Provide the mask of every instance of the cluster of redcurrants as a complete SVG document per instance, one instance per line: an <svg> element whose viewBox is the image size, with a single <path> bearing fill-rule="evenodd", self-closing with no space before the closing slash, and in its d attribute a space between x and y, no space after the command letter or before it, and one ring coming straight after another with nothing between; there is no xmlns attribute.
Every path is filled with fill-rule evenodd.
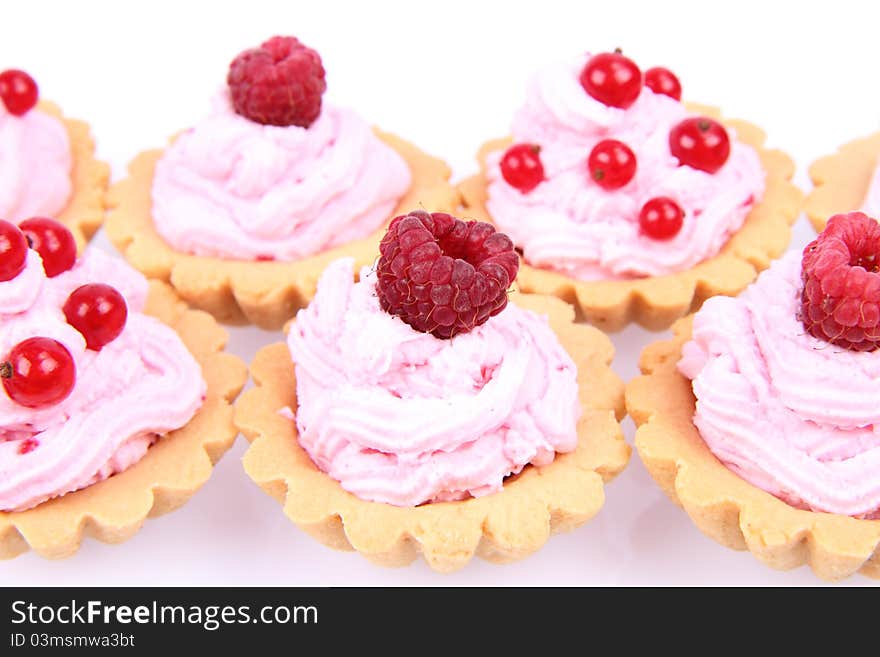
<svg viewBox="0 0 880 657"><path fill-rule="evenodd" d="M0 362L0 380L8 397L19 405L35 408L56 404L69 396L75 383L76 371L74 360L68 349L59 341L46 337L32 337L16 344ZM17 225L0 219L0 285L10 282L26 269L29 249L36 251L41 258L45 275L49 278L54 278L73 268L77 256L75 238L63 224L49 218L31 218ZM90 283L76 288L68 297L62 308L67 322L83 335L88 349L98 351L121 334L127 319L127 306L121 294L111 286L101 283Z"/></svg>
<svg viewBox="0 0 880 657"><path fill-rule="evenodd" d="M669 70L659 67L648 70L644 75L633 61L618 52L597 54L588 60L579 77L581 85L587 94L610 107L625 109L633 105L645 85L654 92L680 100L681 88L678 78ZM726 130L719 122L707 117L690 117L676 124L669 133L669 150L682 166L687 166L712 174L718 171L729 158L730 142ZM613 191L624 187L636 176L637 160L633 150L624 142L611 138L601 140L593 147L586 160L590 179L605 191ZM529 193L546 178L538 144L515 144L507 150L501 160L501 172L506 182L524 194ZM645 201L639 214L640 232L653 239L669 240L679 233L685 213L676 201L666 196L659 196Z"/></svg>

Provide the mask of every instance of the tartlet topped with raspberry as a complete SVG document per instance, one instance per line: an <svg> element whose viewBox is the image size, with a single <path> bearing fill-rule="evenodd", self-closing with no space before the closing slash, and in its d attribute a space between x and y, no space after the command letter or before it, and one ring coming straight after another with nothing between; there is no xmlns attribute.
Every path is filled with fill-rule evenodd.
<svg viewBox="0 0 880 657"><path fill-rule="evenodd" d="M319 272L332 260L348 255L364 266L372 258L386 222L402 208L420 204L453 209L458 197L447 181L451 172L445 164L395 136L371 128L355 111L334 105L325 98L327 79L319 53L293 37L277 36L234 57L207 118L174 138L167 150L142 152L129 166L130 176L112 189L107 235L133 265L148 275L168 281L185 300L228 323L253 323L265 328L278 328L312 297Z"/></svg>
<svg viewBox="0 0 880 657"><path fill-rule="evenodd" d="M601 508L603 484L625 467L629 452L619 428L623 386L608 366L613 353L610 341L595 328L573 324L573 309L556 298L512 292L519 259L509 238L490 225L419 210L393 219L382 241L375 267L364 267L356 281L353 259L335 260L321 276L316 296L290 327L287 343L263 348L251 366L257 386L236 407L236 424L253 443L244 459L247 474L275 497L286 492L285 513L297 524L329 546L357 550L378 564L397 565L409 562L421 551L431 566L442 571L461 567L476 553L493 560L512 560L540 548L550 532L583 524Z"/></svg>
<svg viewBox="0 0 880 657"><path fill-rule="evenodd" d="M81 248L103 223L105 208L105 195L109 178L109 166L95 159L95 148L88 123L64 117L58 106L41 98L37 82L27 72L17 69L8 69L0 72L0 219L18 224L32 217L52 217L65 225L72 233L77 245Z"/></svg>
<svg viewBox="0 0 880 657"><path fill-rule="evenodd" d="M880 223L858 212L832 216L822 234L800 253L791 252L775 263L737 298L710 298L698 313L675 324L676 339L649 347L642 356L643 375L627 388L627 408L638 425L636 446L651 474L706 533L732 548L748 548L771 566L788 569L807 561L822 578L836 579L858 571L880 577L876 564L880 533L880 297Z"/></svg>
<svg viewBox="0 0 880 657"><path fill-rule="evenodd" d="M118 542L134 534L148 515L157 515L183 504L207 479L214 463L231 445L235 436L229 405L245 382L245 368L237 358L219 354L226 336L206 314L189 311L163 283L150 284L122 261L90 248L77 257L75 238L63 224L43 217L16 224L0 220L0 503L0 558L10 558L30 548L49 558L67 557L78 549L84 531L104 541Z"/></svg>
<svg viewBox="0 0 880 657"><path fill-rule="evenodd" d="M722 120L716 109L681 103L682 84L673 72L660 66L643 72L632 59L617 51L577 57L539 72L530 83L525 103L515 116L511 138L487 142L478 153L482 173L460 184L465 216L492 222L522 249L524 264L518 277L522 290L554 294L574 302L586 318L603 328L616 331L633 320L651 329L662 329L712 295L737 293L786 248L802 197L789 182L795 167L782 152L764 150L762 131L745 122Z"/></svg>

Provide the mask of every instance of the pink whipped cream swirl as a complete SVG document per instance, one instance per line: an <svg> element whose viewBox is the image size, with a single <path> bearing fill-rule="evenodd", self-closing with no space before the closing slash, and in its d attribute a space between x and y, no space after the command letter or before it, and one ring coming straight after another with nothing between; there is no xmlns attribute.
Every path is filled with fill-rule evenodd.
<svg viewBox="0 0 880 657"><path fill-rule="evenodd" d="M300 311L287 341L296 369L298 405L296 417L300 443L319 468L361 499L409 507L427 502L456 500L498 492L506 476L520 472L527 464L544 465L553 461L556 452L571 452L577 445L576 425L580 414L576 368L543 317L512 305L471 332L446 341L416 330L381 310L375 291L376 275L365 268L358 283L353 282L353 260L341 259L330 265L320 279L316 297L306 309Z"/></svg>
<svg viewBox="0 0 880 657"><path fill-rule="evenodd" d="M310 127L261 125L236 114L225 91L216 98L211 116L177 138L156 165L152 191L153 217L157 230L174 249L192 254L249 260L268 259L287 261L302 258L371 234L388 219L412 181L407 163L391 148L377 138L368 125L352 111L325 105L320 116Z"/></svg>
<svg viewBox="0 0 880 657"><path fill-rule="evenodd" d="M707 300L695 317L692 340L684 345L679 370L692 381L697 402L694 422L709 448L722 462L747 481L797 507L863 518L880 518L880 351L858 353L840 349L806 333L797 316L801 287L801 254L793 251L774 264L738 298L717 297Z"/></svg>
<svg viewBox="0 0 880 657"><path fill-rule="evenodd" d="M736 141L730 127L731 153L725 165L714 175L679 164L669 151L668 138L671 128L690 114L680 102L644 87L635 103L626 110L607 106L586 94L577 77L590 55L550 67L536 75L529 85L526 102L515 117L512 131L514 143L538 144L546 180L526 195L505 182L500 171L501 150L488 156L488 209L495 224L523 248L525 261L536 267L556 270L581 280L616 279L663 275L683 271L717 254L733 232L740 228L752 206L763 194L765 176L755 149ZM588 154L599 141L610 138L625 142L637 156L637 170L634 179L621 189L607 192L591 180L587 166ZM639 234L639 213L643 203L656 196L671 196L685 212L682 230L671 240L661 242Z"/></svg>
<svg viewBox="0 0 880 657"><path fill-rule="evenodd" d="M174 331L158 320L141 313L147 293L146 280L120 260L92 249L82 256L73 269L49 280L45 277L39 255L30 250L25 270L16 279L0 283L0 355L5 355L16 343L33 336L51 337L63 343L75 358L77 382L70 396L58 404L40 409L25 408L11 401L0 388L0 511L24 510L49 499L80 489L123 471L141 459L158 436L187 424L204 401L205 387L200 367ZM89 282L109 282L125 297L129 315L123 332L99 352L87 350L82 335L66 323L62 308L70 292Z"/></svg>
<svg viewBox="0 0 880 657"><path fill-rule="evenodd" d="M65 127L61 121L35 108L20 116L11 115L0 101L0 218L17 223L34 216L55 216L65 208L72 192L71 172L72 158L68 134Z"/></svg>

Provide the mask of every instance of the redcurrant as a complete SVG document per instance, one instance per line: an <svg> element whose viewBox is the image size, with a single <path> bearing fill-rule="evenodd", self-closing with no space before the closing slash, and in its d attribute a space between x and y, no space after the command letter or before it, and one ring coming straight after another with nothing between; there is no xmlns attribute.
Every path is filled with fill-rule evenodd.
<svg viewBox="0 0 880 657"><path fill-rule="evenodd" d="M720 169L728 159L730 152L730 141L726 130L719 122L707 117L692 117L682 121L672 128L669 137L669 145L671 153L679 160L680 165L684 165L713 174Z"/></svg>
<svg viewBox="0 0 880 657"><path fill-rule="evenodd" d="M676 100L681 100L682 91L680 82L675 74L668 69L661 67L657 67L649 69L645 73L645 85L658 94L666 95Z"/></svg>
<svg viewBox="0 0 880 657"><path fill-rule="evenodd" d="M642 73L634 62L619 52L597 54L589 59L582 71L579 78L581 85L590 96L607 105L624 109L632 105L639 96L642 86Z"/></svg>
<svg viewBox="0 0 880 657"><path fill-rule="evenodd" d="M12 69L0 72L0 97L9 113L18 116L23 115L35 106L38 98L38 87L33 78L23 71Z"/></svg>
<svg viewBox="0 0 880 657"><path fill-rule="evenodd" d="M655 197L646 202L641 209L639 216L639 223L641 231L650 238L657 240L669 240L678 234L682 226L684 214L680 206L673 199L666 197Z"/></svg>
<svg viewBox="0 0 880 657"><path fill-rule="evenodd" d="M509 148L502 158L500 165L502 175L506 182L523 193L528 193L538 185L544 178L544 169L540 157L540 147L533 144L517 144Z"/></svg>
<svg viewBox="0 0 880 657"><path fill-rule="evenodd" d="M62 224L49 218L35 217L22 222L20 226L30 246L40 254L46 275L51 278L56 276L72 268L76 260L76 244L72 233Z"/></svg>
<svg viewBox="0 0 880 657"><path fill-rule="evenodd" d="M597 143L591 151L588 160L588 165L591 177L602 189L613 190L624 186L634 177L637 165L635 154L625 143L612 139L606 139Z"/></svg>
<svg viewBox="0 0 880 657"><path fill-rule="evenodd" d="M97 351L117 337L123 330L127 317L127 307L123 296L113 287L100 283L82 285L70 294L62 309L68 323L82 334L86 341L87 348Z"/></svg>
<svg viewBox="0 0 880 657"><path fill-rule="evenodd" d="M9 222L0 220L0 282L12 280L20 274L25 268L28 248L27 242L24 236L17 226Z"/></svg>
<svg viewBox="0 0 880 657"><path fill-rule="evenodd" d="M73 357L64 345L54 339L43 337L34 337L25 340L14 346L0 366L0 379L7 394L12 401L25 407L38 408L55 404L66 398L72 391L76 377L76 370Z"/></svg>

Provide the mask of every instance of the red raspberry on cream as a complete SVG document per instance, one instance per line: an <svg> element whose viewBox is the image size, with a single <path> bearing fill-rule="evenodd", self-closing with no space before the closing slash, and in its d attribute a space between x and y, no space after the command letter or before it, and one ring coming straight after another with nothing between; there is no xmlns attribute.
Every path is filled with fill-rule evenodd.
<svg viewBox="0 0 880 657"><path fill-rule="evenodd" d="M469 331L503 310L507 304L507 290L516 277L520 261L511 240L486 222L464 222L445 213L434 213L418 210L393 219L380 245L381 256L377 266L377 289L382 307L386 312L399 317L415 329L445 338Z"/></svg>
<svg viewBox="0 0 880 657"><path fill-rule="evenodd" d="M266 41L259 47L242 52L231 63L227 79L233 105L237 113L257 123L278 126L294 125L306 128L316 120L321 111L322 95L326 89L325 74L320 57L317 52L299 42L296 38L277 36Z"/></svg>
<svg viewBox="0 0 880 657"><path fill-rule="evenodd" d="M803 290L801 297L800 318L809 334L833 344L854 351L872 351L880 347L880 224L860 211L832 216L824 231L804 249L802 265Z"/></svg>

